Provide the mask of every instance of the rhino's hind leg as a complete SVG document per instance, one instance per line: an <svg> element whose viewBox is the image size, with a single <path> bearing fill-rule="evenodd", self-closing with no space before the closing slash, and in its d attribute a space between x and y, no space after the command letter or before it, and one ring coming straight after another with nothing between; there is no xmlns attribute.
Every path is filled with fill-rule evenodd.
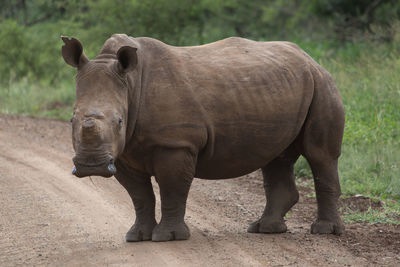
<svg viewBox="0 0 400 267"><path fill-rule="evenodd" d="M134 242L151 240L153 229L157 224L155 218L155 198L151 182L150 175L139 173L130 168L125 166L119 162L117 162L117 173L115 176L120 183L128 192L133 202L136 214L136 218L135 222L125 236L127 242Z"/></svg>
<svg viewBox="0 0 400 267"><path fill-rule="evenodd" d="M255 222L252 223L248 228L248 232L253 233L279 233L286 232L287 228L284 219L285 214L289 211L292 206L298 202L299 194L296 188L293 167L299 155L294 149L291 149L286 151L279 157L275 159L262 169L264 180L264 186L267 202L264 212L261 218Z"/></svg>
<svg viewBox="0 0 400 267"><path fill-rule="evenodd" d="M161 206L162 217L159 224L154 228L152 235L152 241L161 241L184 240L188 239L190 236L190 231L184 220L187 198L195 170L195 157L187 151L183 149L163 149L154 156L154 163L155 176L160 188Z"/></svg>
<svg viewBox="0 0 400 267"><path fill-rule="evenodd" d="M316 88L314 94L314 98L307 118L303 128L302 147L302 153L309 163L313 173L316 195L318 206L318 217L311 227L311 233L316 234L327 234L331 233L339 235L344 231L344 227L337 210L337 202L341 192L338 173L338 159L341 153L341 148L344 125L344 112L338 91L329 75L327 73L322 79L316 78L315 83ZM315 76L320 78L320 74Z"/></svg>

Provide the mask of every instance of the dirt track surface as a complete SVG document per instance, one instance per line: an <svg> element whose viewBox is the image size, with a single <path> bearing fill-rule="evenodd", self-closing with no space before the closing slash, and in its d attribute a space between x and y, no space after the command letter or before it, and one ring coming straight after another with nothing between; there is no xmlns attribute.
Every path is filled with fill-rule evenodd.
<svg viewBox="0 0 400 267"><path fill-rule="evenodd" d="M316 215L315 200L306 196L311 190L301 187L301 200L292 209L287 219L288 233L268 235L246 233L247 224L261 215L265 202L261 176L258 172L240 178L221 181L194 180L188 202L186 220L192 232L191 240L159 243L148 242L125 243L124 236L134 220L133 208L128 195L114 178L108 179L97 177L91 179L78 179L70 174L73 154L70 137L70 124L63 122L40 119L0 115L0 266L13 266L17 265L86 266L111 265L120 266L370 266L400 266L400 226L357 224L347 224L345 234L339 237L330 235L309 235L309 228ZM157 185L153 183L157 194Z"/></svg>

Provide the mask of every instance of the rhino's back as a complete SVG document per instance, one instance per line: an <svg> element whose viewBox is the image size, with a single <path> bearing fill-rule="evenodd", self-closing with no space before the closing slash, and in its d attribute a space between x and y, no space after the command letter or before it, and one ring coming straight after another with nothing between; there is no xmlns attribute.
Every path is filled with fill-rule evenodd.
<svg viewBox="0 0 400 267"><path fill-rule="evenodd" d="M238 176L263 166L282 152L297 136L305 119L313 95L313 82L309 65L314 63L298 48L292 44L284 42L256 42L240 38L229 38L210 44L192 47L174 47L156 43L151 46L154 54L148 67L147 80L144 89L144 97L141 107L142 121L142 135L156 145L169 144L182 144L182 140L199 153L196 177L219 178Z"/></svg>

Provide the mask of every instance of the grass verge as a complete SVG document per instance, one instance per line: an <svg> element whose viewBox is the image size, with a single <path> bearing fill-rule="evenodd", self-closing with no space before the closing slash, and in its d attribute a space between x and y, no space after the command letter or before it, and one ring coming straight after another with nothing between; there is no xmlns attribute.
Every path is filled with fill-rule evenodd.
<svg viewBox="0 0 400 267"><path fill-rule="evenodd" d="M342 208L341 212L343 213L342 217L345 223L360 222L366 222L372 224L380 223L389 224L400 224L400 206L398 202L394 200L384 200L379 202L382 204L381 208L376 208L370 207L365 211L355 211L351 209L346 208Z"/></svg>
<svg viewBox="0 0 400 267"><path fill-rule="evenodd" d="M4 114L14 114L29 115L41 117L46 117L56 119L68 120L71 116L72 112L72 108L75 96L75 90L73 87L73 81L65 82L54 85L50 85L46 83L31 83L27 78L20 81L11 83L5 88L1 88L0 93L0 112Z"/></svg>

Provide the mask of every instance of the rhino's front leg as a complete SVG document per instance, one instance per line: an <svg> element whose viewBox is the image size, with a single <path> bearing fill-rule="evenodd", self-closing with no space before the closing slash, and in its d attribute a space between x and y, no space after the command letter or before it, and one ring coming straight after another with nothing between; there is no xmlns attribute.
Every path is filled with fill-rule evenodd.
<svg viewBox="0 0 400 267"><path fill-rule="evenodd" d="M154 156L154 168L156 179L159 185L161 198L161 205L162 217L160 223L154 228L152 236L152 241L187 240L190 236L190 232L188 226L185 224L184 219L187 199L192 180L194 175L195 167L195 158L192 154L185 150L180 150L162 149Z"/></svg>
<svg viewBox="0 0 400 267"><path fill-rule="evenodd" d="M126 235L126 242L133 242L151 240L152 232L154 228L157 224L155 218L155 198L151 182L151 176L137 171L117 161L117 172L115 176L120 183L128 192L133 202L136 214L136 218L135 222Z"/></svg>

